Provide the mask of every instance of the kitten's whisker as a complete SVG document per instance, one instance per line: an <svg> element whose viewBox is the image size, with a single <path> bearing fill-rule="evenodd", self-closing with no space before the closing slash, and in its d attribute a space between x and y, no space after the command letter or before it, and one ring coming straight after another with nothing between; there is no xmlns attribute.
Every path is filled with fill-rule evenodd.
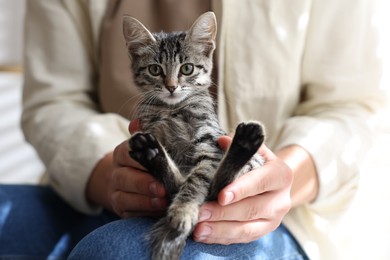
<svg viewBox="0 0 390 260"><path fill-rule="evenodd" d="M143 95L142 99L139 100L135 110L134 111L135 114L144 116L149 117L150 112L151 108L150 104L154 104L153 103L156 98L152 89L151 91L145 92ZM142 107L144 110L141 111Z"/></svg>
<svg viewBox="0 0 390 260"><path fill-rule="evenodd" d="M119 108L117 112L117 114L121 114L121 113L126 107L128 103L135 101L136 103L131 111L128 111L128 114L126 118L130 120L134 114L137 106L138 106L139 103L141 98L143 97L143 93L137 93L137 94L127 99Z"/></svg>

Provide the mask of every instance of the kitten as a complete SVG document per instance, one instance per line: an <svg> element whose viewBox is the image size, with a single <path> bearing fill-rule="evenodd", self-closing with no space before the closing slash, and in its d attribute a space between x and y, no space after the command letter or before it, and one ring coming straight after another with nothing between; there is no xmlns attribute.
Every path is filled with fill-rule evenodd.
<svg viewBox="0 0 390 260"><path fill-rule="evenodd" d="M135 134L129 139L129 155L143 166L158 180L165 186L171 203L165 216L154 225L148 237L151 241L153 259L179 259L187 238L191 233L198 221L199 208L206 200L216 200L219 191L239 176L264 164L263 159L256 152L264 140L263 127L257 122L239 123L229 151L225 154L217 144L218 137L226 134L219 125L213 101L208 89L211 84L212 56L215 48L216 28L215 13L209 12L200 16L194 23L188 32L160 33L151 33L137 20L129 16L123 16L123 31L132 65L135 83L144 97L138 107L136 118L140 119L143 131Z"/></svg>

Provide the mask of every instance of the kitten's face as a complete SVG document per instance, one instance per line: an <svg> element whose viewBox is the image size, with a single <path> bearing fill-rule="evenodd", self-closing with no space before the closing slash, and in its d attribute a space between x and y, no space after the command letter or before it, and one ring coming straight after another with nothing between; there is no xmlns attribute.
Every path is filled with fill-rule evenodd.
<svg viewBox="0 0 390 260"><path fill-rule="evenodd" d="M132 64L135 82L141 91L145 93L148 98L156 98L165 103L172 105L179 103L190 96L209 87L211 83L210 75L212 70L212 55L215 44L216 23L214 14L210 13L206 13L198 19L187 33L163 33L151 34L140 22L133 18L126 16L124 19L124 33Z"/></svg>

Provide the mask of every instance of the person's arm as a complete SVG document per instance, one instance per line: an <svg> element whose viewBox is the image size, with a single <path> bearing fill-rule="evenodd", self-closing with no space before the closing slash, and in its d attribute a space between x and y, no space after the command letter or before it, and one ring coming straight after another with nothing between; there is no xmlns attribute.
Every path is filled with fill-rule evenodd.
<svg viewBox="0 0 390 260"><path fill-rule="evenodd" d="M292 116L285 121L278 136L277 142L274 148L277 151L295 145L303 148L312 158L318 177L318 193L315 200L307 206L320 208L331 200L334 208L345 208L345 203L356 190L359 168L364 157L372 142L373 137L371 119L383 104L385 99L380 84L382 65L381 61L377 54L378 42L377 27L372 23L375 13L375 1L363 1L356 5L345 1L342 6L339 1L314 1L308 21L307 35L304 50L302 55L301 88L301 99L294 110ZM348 15L344 15L344 10L349 10Z"/></svg>
<svg viewBox="0 0 390 260"><path fill-rule="evenodd" d="M381 62L376 54L377 48L377 35L372 23L374 11L372 2L367 0L353 6L348 1L341 6L339 1L314 1L308 19L309 23L304 51L302 55L302 86L301 101L291 115L285 122L278 133L271 133L279 137L274 148L278 157L268 150L264 152L270 158L264 166L239 178L221 191L218 202L207 203L201 208L200 221L194 232L194 239L208 243L237 243L251 241L268 233L278 226L290 207L305 204L307 208L315 208L320 211L329 209L329 201L332 201L332 210L343 209L356 189L359 166L371 142L372 136L370 125L370 119L382 104L384 99L380 87ZM289 175L294 181L289 183Z"/></svg>
<svg viewBox="0 0 390 260"><path fill-rule="evenodd" d="M150 175L140 170L140 166L133 162L128 155L128 149L126 141L130 136L128 128L129 121L116 114L102 113L96 100L98 83L96 77L98 65L94 59L90 44L94 39L88 39L89 34L84 31L89 25L81 22L87 22L90 17L78 17L89 13L84 10L72 14L70 10L81 8L81 2L62 3L57 1L36 0L27 2L25 58L25 79L22 126L27 140L35 147L46 166L51 186L74 208L85 213L98 213L103 208L113 211L122 217L152 215L161 214L161 210L166 207L165 190Z"/></svg>
<svg viewBox="0 0 390 260"><path fill-rule="evenodd" d="M77 24L73 13L60 1L35 0L26 2L25 35L25 62L24 66L25 78L24 82L22 127L27 140L33 145L47 168L50 183L62 197L74 207L83 212L91 213L98 212L100 207L91 204L85 197L85 188L91 173L99 160L119 143L129 137L127 127L128 121L116 115L110 114L101 114L96 103L97 75L97 65L91 55L90 44L85 41L89 37L81 32L83 24ZM88 15L83 9L79 14ZM78 20L87 22L87 18Z"/></svg>
<svg viewBox="0 0 390 260"><path fill-rule="evenodd" d="M292 208L303 204L309 203L314 201L317 196L318 192L318 178L315 166L313 161L310 155L304 149L299 146L295 145L291 145L280 150L281 151L276 152L276 156L283 160L290 168L293 174L293 181L291 189L291 194Z"/></svg>

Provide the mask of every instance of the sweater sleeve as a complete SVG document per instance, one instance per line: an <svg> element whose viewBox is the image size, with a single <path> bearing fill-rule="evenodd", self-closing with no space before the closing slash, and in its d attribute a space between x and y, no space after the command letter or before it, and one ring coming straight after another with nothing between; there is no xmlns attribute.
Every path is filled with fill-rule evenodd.
<svg viewBox="0 0 390 260"><path fill-rule="evenodd" d="M381 61L377 55L378 39L377 30L373 23L375 12L374 1L367 0L357 3L350 1L313 1L309 21L309 25L302 65L302 91L301 102L297 107L292 117L286 121L279 137L277 149L294 144L301 146L310 153L316 165L320 186L318 198L312 205L315 209L328 209L340 205L334 201L341 201L351 196L356 188L359 168L370 145L373 136L370 122L378 108L384 103L383 92L380 87L381 71Z"/></svg>
<svg viewBox="0 0 390 260"><path fill-rule="evenodd" d="M50 183L54 188L68 203L81 212L94 213L100 210L96 207L89 204L85 196L85 186L94 167L101 158L118 144L129 137L127 126L129 121L117 115L101 113L96 102L97 74L97 65L91 40L92 34L85 33L80 26L89 27L88 19L81 19L85 24L76 23L76 19L61 1L36 0L27 2L25 25L25 78L23 98L23 105L22 126L26 139L34 146L47 169ZM79 14L87 15L84 9L80 8Z"/></svg>

